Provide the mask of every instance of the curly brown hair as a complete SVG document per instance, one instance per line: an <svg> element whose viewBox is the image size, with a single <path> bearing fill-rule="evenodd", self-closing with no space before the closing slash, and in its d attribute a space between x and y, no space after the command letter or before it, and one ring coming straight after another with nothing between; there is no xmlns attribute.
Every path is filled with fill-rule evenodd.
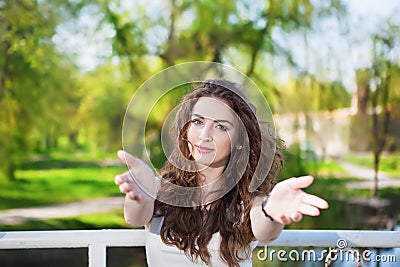
<svg viewBox="0 0 400 267"><path fill-rule="evenodd" d="M269 193L275 184L275 179L283 165L280 142L273 135L264 133L256 116L256 110L244 94L240 85L221 78L204 81L196 86L193 91L186 95L176 116L175 126L178 134L177 145L171 155L186 164L190 160L195 164L190 154L186 137L190 122L191 111L197 100L201 97L210 97L218 99L229 105L242 121L246 129L239 129L239 137L242 138L247 135L248 141L241 150L233 149L229 162L221 176L225 177L223 187L228 187L228 192L218 199L200 206L190 206L190 202L184 208L172 205L160 200L174 197L174 188L167 184L171 184L188 187L197 187L200 183L201 175L196 171L184 170L167 161L164 167L159 170L159 174L167 183L162 183L155 205L154 217L165 217L160 234L163 242L168 245L173 245L184 251L188 258L194 261L200 259L208 265L212 262L207 246L215 232L221 235L220 256L229 266L239 266L240 262L252 256L249 247L250 242L255 239L251 229L250 212L252 205L255 196ZM204 197L193 192L184 197L189 201ZM252 192L248 191L254 178L259 181L257 190ZM270 157L265 167L260 165L259 159ZM242 165L243 172L239 170Z"/></svg>

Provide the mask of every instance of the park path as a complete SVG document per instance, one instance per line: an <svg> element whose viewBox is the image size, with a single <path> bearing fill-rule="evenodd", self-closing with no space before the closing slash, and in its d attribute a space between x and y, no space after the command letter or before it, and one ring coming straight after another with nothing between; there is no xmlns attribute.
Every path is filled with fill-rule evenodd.
<svg viewBox="0 0 400 267"><path fill-rule="evenodd" d="M369 189L373 187L374 172L372 169L346 162L339 161L338 164L350 175L354 177L362 179L363 180L348 182L346 185L347 187L352 188L367 188ZM378 172L378 188L396 187L400 187L400 177L393 177L383 172Z"/></svg>
<svg viewBox="0 0 400 267"><path fill-rule="evenodd" d="M123 209L124 197L120 196L121 197L110 197L64 204L54 205L43 207L20 208L0 211L0 224L4 224L11 225L21 223L30 220L43 220L57 218L68 217L101 212L108 212L115 209ZM372 188L374 172L370 169L346 162L339 162L339 165L350 175L354 177L360 178L360 181L347 182L347 186L353 188ZM400 177L393 178L384 173L379 173L379 179L378 184L379 188L388 187L400 187Z"/></svg>
<svg viewBox="0 0 400 267"><path fill-rule="evenodd" d="M115 209L123 209L124 197L120 196L121 197L109 197L77 202L70 202L72 203L54 205L42 207L19 208L0 211L0 224L11 225L25 222L29 220L44 220L56 218L69 217L95 213L108 212Z"/></svg>

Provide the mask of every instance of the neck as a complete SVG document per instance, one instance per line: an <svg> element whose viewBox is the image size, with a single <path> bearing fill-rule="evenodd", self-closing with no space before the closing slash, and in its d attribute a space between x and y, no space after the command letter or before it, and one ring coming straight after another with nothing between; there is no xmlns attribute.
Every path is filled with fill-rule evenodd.
<svg viewBox="0 0 400 267"><path fill-rule="evenodd" d="M210 184L217 180L221 175L222 174L225 167L226 166L219 166L215 167L209 166L203 170L200 171L200 172L203 177L203 178L200 182L200 184L201 186Z"/></svg>

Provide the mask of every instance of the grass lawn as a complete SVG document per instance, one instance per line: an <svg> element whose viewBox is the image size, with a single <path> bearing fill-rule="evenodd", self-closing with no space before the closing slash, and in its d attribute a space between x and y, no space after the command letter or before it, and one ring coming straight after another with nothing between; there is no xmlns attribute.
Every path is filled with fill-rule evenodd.
<svg viewBox="0 0 400 267"><path fill-rule="evenodd" d="M393 176L394 177L400 177L400 153L394 153L392 154L385 154L381 156L381 159L379 169L380 171L385 172ZM370 154L363 155L359 155L351 154L345 157L344 160L352 163L356 164L373 169L373 157L372 153L368 153Z"/></svg>
<svg viewBox="0 0 400 267"><path fill-rule="evenodd" d="M42 206L110 196L122 196L114 182L114 175L126 171L126 166L104 166L101 161L92 159L86 156L82 157L72 157L66 154L60 154L47 158L37 158L23 164L16 173L16 181L10 182L5 179L0 179L0 209L5 209L34 206ZM358 179L345 176L344 171L333 161L328 162L302 161L301 171L315 176L315 182L305 191L326 198L331 206L327 211L323 211L320 217L314 218L306 216L302 222L292 227L303 229L351 229L358 221L351 222L341 225L333 223L340 217L344 217L344 210L353 217L361 217L360 213L355 215L353 208L343 204L340 200L352 196L369 198L371 190L365 189L352 189L346 188L346 182ZM88 229L121 228L130 228L124 221L122 209L108 213L103 213L79 216L71 218L62 218L43 221L31 221L21 224L9 226L0 226L1 231L22 230ZM400 188L396 189L380 189L380 197L391 199L400 202ZM284 167L284 179L297 174L299 169L289 158Z"/></svg>
<svg viewBox="0 0 400 267"><path fill-rule="evenodd" d="M337 164L336 161L324 161L326 162L318 161L315 162L311 161L304 161L304 163L303 163L305 167L311 175L317 176L330 177L334 177L339 176L341 177L346 174L342 167Z"/></svg>
<svg viewBox="0 0 400 267"><path fill-rule="evenodd" d="M131 227L125 222L123 214L123 209L105 213L99 213L87 215L83 215L74 217L68 217L55 219L45 220L34 220L28 221L24 223L13 225L0 225L0 231L20 231L43 230L79 230L102 229L120 229L125 228L130 229Z"/></svg>
<svg viewBox="0 0 400 267"><path fill-rule="evenodd" d="M127 170L126 166L108 166L104 163L110 159L117 160L117 156L106 154L73 154L60 151L55 151L50 154L33 156L27 161L22 164L16 172L16 181L11 182L0 176L0 210L24 207L39 206L43 206L111 196L122 196L118 188L114 183L114 176ZM130 228L124 220L123 213L123 209L105 213L101 213L40 221L32 220L21 224L13 225L0 225L0 231L37 230L83 229L126 228Z"/></svg>
<svg viewBox="0 0 400 267"><path fill-rule="evenodd" d="M347 189L344 184L348 179L353 180L353 178L320 178L315 179L314 183L310 187L306 189L307 192L321 196L327 200L330 206L328 210L321 211L321 215L317 217L304 216L302 221L298 223L292 224L286 227L288 229L360 229L360 224L362 224L363 213L363 209L357 206L350 205L340 200L348 197L355 196L359 197L363 196L367 198L370 196L370 190L366 189ZM124 221L123 210L121 209L105 213L100 213L39 221L32 220L21 224L13 225L0 225L0 231L48 230L65 230L69 229L73 230L90 229L119 229L123 228L130 229L131 227ZM385 189L381 189L379 193L380 197L391 199L396 203L400 203L400 188L389 188Z"/></svg>
<svg viewBox="0 0 400 267"><path fill-rule="evenodd" d="M114 182L114 176L119 173L126 171L126 167L111 167L89 166L69 168L69 167L54 169L24 169L16 171L16 181L12 182L0 178L0 209L6 209L23 207L49 205L109 196L121 195L118 189Z"/></svg>

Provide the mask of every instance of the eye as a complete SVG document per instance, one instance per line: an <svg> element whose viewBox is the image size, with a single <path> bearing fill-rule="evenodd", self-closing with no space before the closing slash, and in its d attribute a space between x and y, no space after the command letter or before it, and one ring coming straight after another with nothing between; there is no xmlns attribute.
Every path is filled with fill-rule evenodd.
<svg viewBox="0 0 400 267"><path fill-rule="evenodd" d="M220 124L219 124L215 127L218 129L222 131L227 131L228 130L227 127L224 126Z"/></svg>
<svg viewBox="0 0 400 267"><path fill-rule="evenodd" d="M198 119L192 119L191 122L192 123L195 125L201 125L202 123L202 121Z"/></svg>

